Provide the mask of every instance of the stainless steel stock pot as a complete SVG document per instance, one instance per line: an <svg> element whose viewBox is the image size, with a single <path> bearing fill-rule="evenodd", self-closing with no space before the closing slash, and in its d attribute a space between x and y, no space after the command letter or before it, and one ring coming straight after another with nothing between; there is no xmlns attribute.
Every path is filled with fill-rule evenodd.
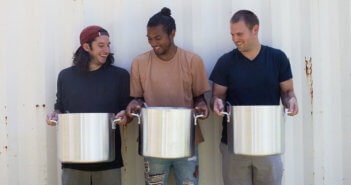
<svg viewBox="0 0 351 185"><path fill-rule="evenodd" d="M138 118L139 128L139 154L146 157L167 158L181 158L193 156L195 148L195 127L197 118L203 116L201 115L196 116L193 109L188 108L166 107L149 107L145 108L142 108L140 114L132 114Z"/></svg>
<svg viewBox="0 0 351 185"><path fill-rule="evenodd" d="M284 151L284 143L285 111L282 106L276 106L228 106L228 112L222 112L227 115L228 121L227 127L228 145L229 151L234 154L254 156L260 156L282 154Z"/></svg>
<svg viewBox="0 0 351 185"><path fill-rule="evenodd" d="M96 163L113 161L115 158L115 125L118 120L113 120L114 114L112 113L67 113L58 115L58 132L57 136L58 144L58 154L59 160L63 163Z"/></svg>

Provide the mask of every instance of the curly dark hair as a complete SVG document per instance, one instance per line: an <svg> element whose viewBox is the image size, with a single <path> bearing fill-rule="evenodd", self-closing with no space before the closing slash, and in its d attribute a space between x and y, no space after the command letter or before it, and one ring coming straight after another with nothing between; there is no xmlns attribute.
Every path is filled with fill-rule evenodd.
<svg viewBox="0 0 351 185"><path fill-rule="evenodd" d="M172 30L176 30L176 26L175 21L171 16L171 11L169 8L165 7L161 9L161 11L152 16L149 20L147 24L147 27L152 27L160 25L162 25L165 32L169 35L172 31Z"/></svg>
<svg viewBox="0 0 351 185"><path fill-rule="evenodd" d="M88 52L84 50L82 46L80 46L76 51L73 56L73 66L76 66L77 69L82 72L88 72L89 70L89 63L92 58ZM102 65L102 69L103 68L110 65L114 63L114 58L113 53L110 53L107 58L105 63ZM89 45L91 49L92 47L92 42L96 39L90 40L92 41L87 42Z"/></svg>

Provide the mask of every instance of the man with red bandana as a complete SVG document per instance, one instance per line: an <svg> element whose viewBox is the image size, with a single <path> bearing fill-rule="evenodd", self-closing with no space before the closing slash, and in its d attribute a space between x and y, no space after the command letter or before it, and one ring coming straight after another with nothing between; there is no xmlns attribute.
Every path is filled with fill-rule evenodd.
<svg viewBox="0 0 351 185"><path fill-rule="evenodd" d="M59 74L57 82L57 98L55 106L55 111L47 115L47 124L52 125L56 124L49 120L57 120L58 113L118 113L115 118L125 118L118 123L123 126L127 121L125 117L120 116L124 111L129 101L129 75L126 70L112 65L114 61L113 55L110 51L110 42L108 32L100 26L89 26L82 31L80 35L80 46L75 53L73 57L73 66L62 70ZM62 163L62 185L121 185L121 168L123 164L121 153L121 139L118 125L115 132L115 142L116 146L115 156L115 160L111 162L82 164L72 163Z"/></svg>

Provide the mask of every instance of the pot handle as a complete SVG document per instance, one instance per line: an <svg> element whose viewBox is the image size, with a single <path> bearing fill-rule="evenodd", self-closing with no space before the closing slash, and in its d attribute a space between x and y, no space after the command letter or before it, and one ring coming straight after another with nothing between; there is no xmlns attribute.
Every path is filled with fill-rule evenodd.
<svg viewBox="0 0 351 185"><path fill-rule="evenodd" d="M222 111L224 112L220 112L221 114L225 114L227 117L227 123L230 123L230 113L226 112Z"/></svg>
<svg viewBox="0 0 351 185"><path fill-rule="evenodd" d="M219 113L224 114L227 116L227 123L230 123L230 111L228 112L223 111ZM227 102L226 100L227 110L231 110L232 105L231 104L228 100Z"/></svg>
<svg viewBox="0 0 351 185"><path fill-rule="evenodd" d="M138 118L138 123L140 126L140 114L132 113L131 114L131 115Z"/></svg>
<svg viewBox="0 0 351 185"><path fill-rule="evenodd" d="M118 119L114 119L112 123L112 129L116 129L116 125L119 124L117 123L123 119L119 118Z"/></svg>
<svg viewBox="0 0 351 185"><path fill-rule="evenodd" d="M55 123L56 126L58 124L58 121L55 120L51 120L49 121Z"/></svg>
<svg viewBox="0 0 351 185"><path fill-rule="evenodd" d="M290 112L288 108L285 108L284 110L284 114L286 117L288 113L289 114L293 112Z"/></svg>
<svg viewBox="0 0 351 185"><path fill-rule="evenodd" d="M200 118L205 117L205 115L194 115L194 124L196 127L197 123L197 119Z"/></svg>

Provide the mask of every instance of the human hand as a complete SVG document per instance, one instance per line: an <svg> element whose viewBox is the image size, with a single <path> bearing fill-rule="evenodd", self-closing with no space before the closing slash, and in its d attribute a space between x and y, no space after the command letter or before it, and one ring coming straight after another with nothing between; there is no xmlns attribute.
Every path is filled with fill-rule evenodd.
<svg viewBox="0 0 351 185"><path fill-rule="evenodd" d="M222 112L224 111L224 107L223 100L217 97L215 97L213 104L213 111L215 114L216 115L222 117L224 117L224 114Z"/></svg>
<svg viewBox="0 0 351 185"><path fill-rule="evenodd" d="M124 110L121 111L115 115L114 119L116 120L120 120L115 122L113 123L116 123L121 126L126 125L128 120L127 117L126 111Z"/></svg>
<svg viewBox="0 0 351 185"><path fill-rule="evenodd" d="M58 112L56 111L54 111L52 112L48 114L47 113L46 121L48 125L52 126L56 126L56 124L58 120Z"/></svg>

